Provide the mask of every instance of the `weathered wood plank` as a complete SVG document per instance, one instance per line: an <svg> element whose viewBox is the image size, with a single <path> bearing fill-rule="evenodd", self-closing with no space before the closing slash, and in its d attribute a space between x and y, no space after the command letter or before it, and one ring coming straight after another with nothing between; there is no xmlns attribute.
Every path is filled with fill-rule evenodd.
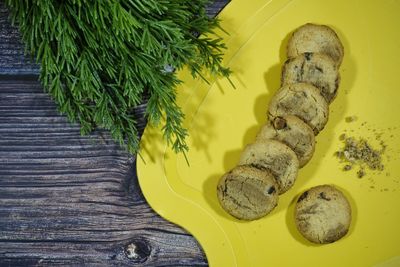
<svg viewBox="0 0 400 267"><path fill-rule="evenodd" d="M4 1L0 0L0 67L0 73L3 74L21 75L26 74L39 74L39 65L35 64L30 58L24 55L24 47L21 41L21 37L18 31L17 27L12 27L9 18L9 14L5 6Z"/></svg>
<svg viewBox="0 0 400 267"><path fill-rule="evenodd" d="M0 265L70 265L83 264L107 266L114 265L130 265L135 263L148 266L165 265L177 266L182 265L206 265L206 260L201 249L195 240L182 229L164 220L154 213L144 200L137 183L135 172L135 157L129 155L114 142L106 131L98 131L89 136L81 137L79 131L79 125L69 124L65 117L58 114L55 104L47 95L40 92L41 88L35 80L0 81L0 109L7 112L0 112ZM128 246L133 254L128 258Z"/></svg>

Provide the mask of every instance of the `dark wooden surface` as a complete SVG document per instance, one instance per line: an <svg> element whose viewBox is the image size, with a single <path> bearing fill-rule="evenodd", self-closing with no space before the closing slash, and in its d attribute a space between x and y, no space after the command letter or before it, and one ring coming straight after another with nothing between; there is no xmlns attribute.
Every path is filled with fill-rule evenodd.
<svg viewBox="0 0 400 267"><path fill-rule="evenodd" d="M43 90L37 79L39 66L29 61L24 55L18 30L10 25L4 3L0 0L0 266L53 266L58 265L117 266L207 266L207 260L200 246L193 237L181 228L166 221L156 214L146 203L138 185L136 174L135 157L128 154L112 141L108 132L99 130L89 136L83 137L79 135L79 125L69 123L65 116L59 114L53 101ZM214 3L208 10L210 16L215 15L228 1L222 0ZM145 122L143 116L145 103L136 110L140 129L144 130Z"/></svg>

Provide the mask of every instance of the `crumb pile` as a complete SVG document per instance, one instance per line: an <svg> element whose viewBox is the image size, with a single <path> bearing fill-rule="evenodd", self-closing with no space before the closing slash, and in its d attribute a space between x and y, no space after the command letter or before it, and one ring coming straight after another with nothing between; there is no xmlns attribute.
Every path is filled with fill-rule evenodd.
<svg viewBox="0 0 400 267"><path fill-rule="evenodd" d="M340 150L336 152L336 156L343 162L346 164L343 169L344 171L348 171L356 167L358 168L357 175L360 179L361 178L366 175L366 169L382 171L384 170L384 166L382 163L382 154L384 153L386 146L382 141L380 149L374 149L364 138L357 139L353 137L349 137L344 134L340 135L340 140L344 142L344 147Z"/></svg>

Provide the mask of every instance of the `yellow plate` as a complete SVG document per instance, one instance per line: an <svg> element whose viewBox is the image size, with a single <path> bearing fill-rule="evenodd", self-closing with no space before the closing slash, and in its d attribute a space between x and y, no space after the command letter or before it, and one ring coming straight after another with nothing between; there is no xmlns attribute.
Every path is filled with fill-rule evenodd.
<svg viewBox="0 0 400 267"><path fill-rule="evenodd" d="M226 80L219 80L209 85L199 80L192 80L187 71L181 71L180 76L185 82L179 89L179 102L186 114L185 124L190 133L189 168L182 155L176 155L167 148L158 129L147 128L142 140L144 162L138 159L138 169L140 185L149 204L163 217L182 226L195 236L203 247L210 265L215 267L240 266L400 266L400 164L399 160L400 136L400 15L400 1L392 0L377 1L261 0L236 0L227 6L220 15L223 26L231 35L224 35L228 48L225 59L226 64L234 70L233 81L238 89L233 90ZM330 25L337 31L344 45L345 55L340 71L342 79L337 99L330 105L330 118L326 127L318 136L314 157L300 172L295 186L280 198L278 207L268 216L254 222L242 222L230 216L219 206L216 196L216 187L219 177L237 164L240 152L245 145L253 141L257 132L266 120L266 110L271 97L279 87L280 71L285 58L285 47L290 32L306 22L311 22ZM328 245L318 246L304 240L295 229L293 218L293 199L306 188L325 183L338 185L350 199L353 211L353 220L349 234L340 241ZM349 135L368 137L377 147L376 132L381 134L388 147L384 158L385 172L368 172L363 179L357 179L355 171L343 172L342 166L332 154L341 147L339 136L346 130ZM345 117L355 115L358 119L354 122L345 122Z"/></svg>

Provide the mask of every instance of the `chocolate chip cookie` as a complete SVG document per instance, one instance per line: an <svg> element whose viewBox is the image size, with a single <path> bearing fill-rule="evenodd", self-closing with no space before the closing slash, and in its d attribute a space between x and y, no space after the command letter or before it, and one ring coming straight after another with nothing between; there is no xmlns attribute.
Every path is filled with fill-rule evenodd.
<svg viewBox="0 0 400 267"><path fill-rule="evenodd" d="M217 196L222 207L230 214L238 219L249 220L254 220L262 217L269 213L277 206L278 198L277 185L273 176L270 172L260 170L252 166L247 165L243 166L237 166L229 172L222 176L217 187Z"/></svg>
<svg viewBox="0 0 400 267"><path fill-rule="evenodd" d="M301 54L306 52L321 53L325 54L331 57L335 62L337 66L340 66L344 55L344 49L342 44L338 36L335 31L331 28L325 25L320 25L311 23L307 23L294 31L291 37L288 42L287 49L287 54L288 58L296 57Z"/></svg>
<svg viewBox="0 0 400 267"><path fill-rule="evenodd" d="M311 159L314 152L315 146L315 139L313 130L306 123L296 116L292 115L286 115L275 117L272 121L268 121L261 129L256 138L256 142L257 141L268 139L272 139L277 140L282 142L291 148L296 154L299 161L300 168L302 167Z"/></svg>
<svg viewBox="0 0 400 267"><path fill-rule="evenodd" d="M296 155L292 149L279 141L269 139L265 140L262 140L246 146L242 153L238 165L251 165L257 168L271 172L277 182L279 195L285 192L291 187L292 187L297 177L299 167L299 163Z"/></svg>
<svg viewBox="0 0 400 267"><path fill-rule="evenodd" d="M294 115L298 117L308 124L313 129L315 136L323 129L327 122L328 118L328 104L319 92L319 89L312 85L307 83L295 83L293 84L287 84L280 88L273 98L271 99L268 112L269 119L272 121L277 117L281 117L287 115Z"/></svg>
<svg viewBox="0 0 400 267"><path fill-rule="evenodd" d="M302 235L311 242L324 244L334 242L346 235L349 229L351 221L351 206L343 193L333 186L329 185L321 185L312 188L306 191L298 198L295 209L295 221L297 228Z"/></svg>
<svg viewBox="0 0 400 267"><path fill-rule="evenodd" d="M328 56L324 54L312 53L307 52L299 55L297 57L289 59L285 62L282 72L281 81L282 79L282 85L301 82L310 83L319 89L322 95L328 103L332 102L336 96L340 81L340 76L334 61Z"/></svg>

